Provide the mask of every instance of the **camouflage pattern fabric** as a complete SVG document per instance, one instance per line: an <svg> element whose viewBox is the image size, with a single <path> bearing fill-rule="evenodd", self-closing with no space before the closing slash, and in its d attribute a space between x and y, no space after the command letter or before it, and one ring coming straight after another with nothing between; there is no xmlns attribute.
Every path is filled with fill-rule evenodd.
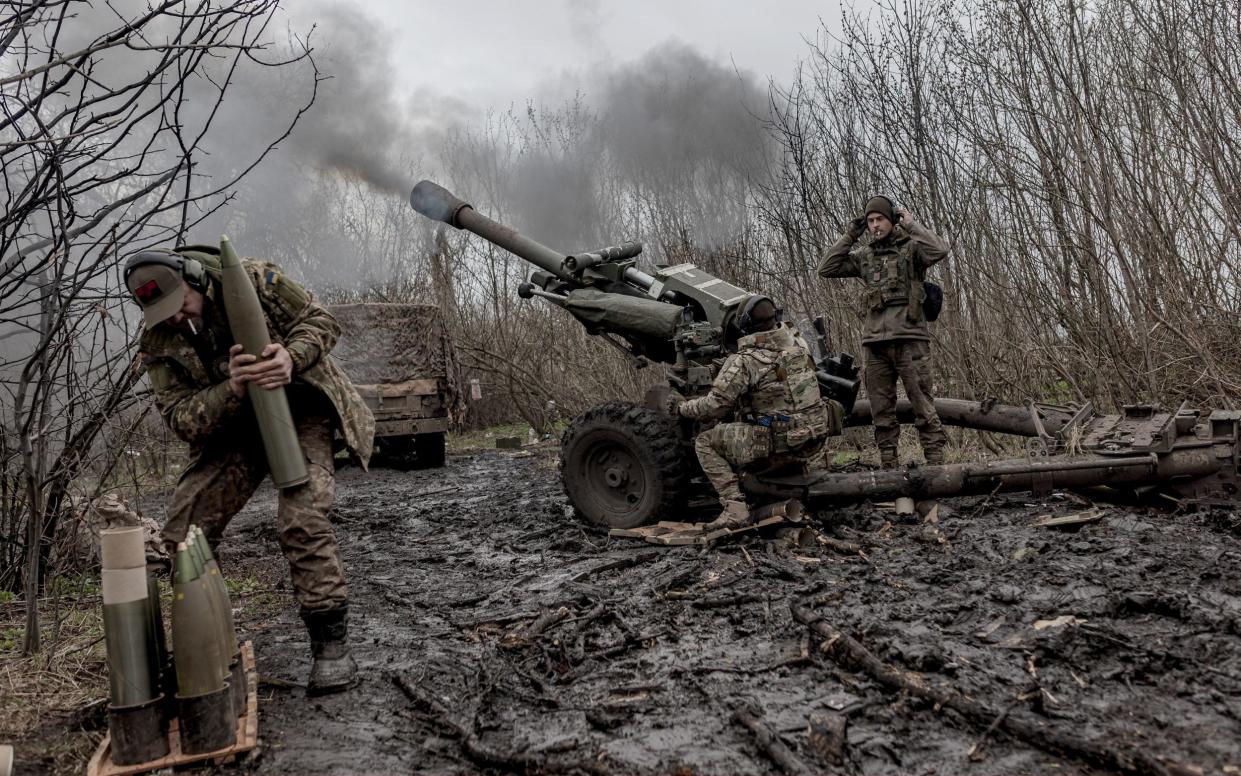
<svg viewBox="0 0 1241 776"><path fill-rule="evenodd" d="M721 504L731 501L746 501L738 485L738 472L760 465L765 469L776 468L794 464L800 465L808 472L825 470L822 438L793 453L773 454L771 450L771 433L767 428L749 423L729 422L718 424L701 432L695 440L695 450L704 473L717 491Z"/></svg>
<svg viewBox="0 0 1241 776"><path fill-rule="evenodd" d="M333 421L330 408L319 396L302 394L292 404L299 440L308 460L309 482L278 492L277 523L279 541L290 568L295 595L303 611L321 611L347 603L347 589L338 543L328 515L334 500L335 487L332 443ZM168 505L169 516L161 535L170 552L183 539L190 524L199 524L212 547L217 546L229 521L241 510L268 473L267 461L256 430L251 437L217 441L204 448L196 461L182 475Z"/></svg>
<svg viewBox="0 0 1241 776"><path fill-rule="evenodd" d="M885 467L895 466L900 429L895 410L897 395L896 383L899 378L912 405L921 446L928 463L942 463L947 437L933 405L933 389L929 353L929 343L920 341L898 341L865 346L864 382L871 404L875 441L880 452L881 462Z"/></svg>
<svg viewBox="0 0 1241 776"><path fill-rule="evenodd" d="M160 413L171 429L197 453L215 435L235 423L245 402L230 391L225 372L232 339L223 305L218 301L219 263L216 257L196 253L212 281L204 296L204 330L196 336L162 323L144 331L139 345ZM275 264L248 259L242 262L258 293L272 341L284 344L294 363L294 386L309 386L330 399L338 427L350 452L365 466L373 450L374 418L351 382L329 354L339 337L339 324L303 287L290 279ZM254 426L253 418L245 414L249 428Z"/></svg>
<svg viewBox="0 0 1241 776"><path fill-rule="evenodd" d="M717 419L734 413L748 421L722 423L700 433L694 445L702 467L723 501L742 500L737 483L737 471L753 467L769 468L787 462L805 462L819 456L822 444L831 431L832 420L820 396L814 364L804 340L789 324L782 324L775 329L742 337L738 343L738 351L727 358L707 395L681 403L677 411L683 416L696 419Z"/></svg>
<svg viewBox="0 0 1241 776"><path fill-rule="evenodd" d="M818 273L823 278L861 278L863 282L859 312L864 319L862 341L864 345L895 340L930 340L929 329L922 313L923 287L927 268L943 260L947 255L949 243L916 221L906 225L897 225L886 239L877 242L866 236L858 238L847 232L836 241L819 264Z"/></svg>
<svg viewBox="0 0 1241 776"><path fill-rule="evenodd" d="M102 530L138 526L143 528L145 556L148 564L158 564L167 562L168 558L159 537L160 529L155 520L144 516L116 493L109 493L92 500L74 499L71 505L72 517L57 548L58 557L70 559L75 563L92 564L99 562L100 538Z"/></svg>

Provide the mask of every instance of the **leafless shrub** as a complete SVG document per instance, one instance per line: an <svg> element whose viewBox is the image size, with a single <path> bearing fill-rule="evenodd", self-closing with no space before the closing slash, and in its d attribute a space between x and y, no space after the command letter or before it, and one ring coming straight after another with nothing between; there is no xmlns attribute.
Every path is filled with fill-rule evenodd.
<svg viewBox="0 0 1241 776"><path fill-rule="evenodd" d="M305 43L294 43L294 53L267 51L276 0L89 4L81 1L0 3L0 50L4 64L0 77L0 177L8 201L0 223L0 521L0 589L24 588L26 604L25 651L40 650L38 599L56 526L66 509L71 485L89 490L111 477L143 415L126 411L138 399L132 337L138 327L119 287L118 257L129 250L179 239L201 218L227 200L223 194L266 153L227 175L207 179L198 173L202 143L233 79L245 68L304 62L309 80L318 83Z"/></svg>

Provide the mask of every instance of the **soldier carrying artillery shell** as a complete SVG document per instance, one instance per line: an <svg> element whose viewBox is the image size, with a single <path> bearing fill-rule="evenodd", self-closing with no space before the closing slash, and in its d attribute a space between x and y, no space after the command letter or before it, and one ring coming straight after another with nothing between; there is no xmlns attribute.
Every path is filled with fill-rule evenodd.
<svg viewBox="0 0 1241 776"><path fill-rule="evenodd" d="M190 523L200 525L214 549L228 524L269 473L280 490L277 520L280 545L290 567L294 590L311 642L314 661L306 691L311 695L347 690L356 680L357 666L347 644L347 584L336 536L327 516L334 499L333 431L340 431L350 452L365 466L371 454L374 425L372 415L344 373L329 356L340 332L335 319L300 285L286 276L276 265L255 260L238 261L225 240L224 255L212 245L143 250L128 257L123 274L129 290L143 310L146 327L139 346L160 414L171 430L191 446L191 456L171 498L162 538L171 549L183 539ZM240 317L228 293L252 292L259 298L252 325L268 344L257 354L244 352L236 326ZM263 423L271 421L262 406L276 392L287 394L285 451L273 453ZM277 470L290 467L301 475L281 481ZM245 278L230 287L223 279L227 277Z"/></svg>

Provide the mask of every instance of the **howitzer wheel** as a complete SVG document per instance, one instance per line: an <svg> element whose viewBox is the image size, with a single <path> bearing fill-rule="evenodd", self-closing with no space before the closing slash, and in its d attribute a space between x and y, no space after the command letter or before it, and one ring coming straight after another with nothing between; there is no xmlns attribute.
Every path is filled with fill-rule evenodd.
<svg viewBox="0 0 1241 776"><path fill-rule="evenodd" d="M565 492L580 518L597 525L620 528L630 528L664 518L675 518L685 501L687 483L685 453L679 442L677 425L672 418L654 410L624 402L609 402L586 411L574 420L562 437L560 467Z"/></svg>

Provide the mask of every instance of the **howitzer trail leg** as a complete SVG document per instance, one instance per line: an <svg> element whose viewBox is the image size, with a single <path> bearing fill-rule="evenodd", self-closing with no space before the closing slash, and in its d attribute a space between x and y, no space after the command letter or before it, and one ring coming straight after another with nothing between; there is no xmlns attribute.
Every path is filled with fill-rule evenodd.
<svg viewBox="0 0 1241 776"><path fill-rule="evenodd" d="M943 463L943 449L947 442L947 437L934 406L929 343L920 341L901 343L897 366L905 391L913 407L915 415L915 427L918 431L920 444L928 464Z"/></svg>
<svg viewBox="0 0 1241 776"><path fill-rule="evenodd" d="M217 547L226 525L244 506L266 475L266 464L262 457L262 450L256 441L247 451L207 448L181 476L168 504L168 518L160 535L171 558L175 553L176 544L184 539L189 525L196 524L201 527L213 551Z"/></svg>
<svg viewBox="0 0 1241 776"><path fill-rule="evenodd" d="M875 442L880 454L880 463L883 468L894 468L897 463L897 451L900 429L895 410L896 403L898 374L895 353L899 346L896 342L877 345L865 345L864 383L871 408Z"/></svg>
<svg viewBox="0 0 1241 776"><path fill-rule="evenodd" d="M309 482L282 490L279 497L278 528L282 550L289 564L295 595L303 610L313 611L330 609L345 604L347 593L343 565L335 532L327 516L334 500L335 486L331 444L332 422L328 416L315 414L297 418L299 442L308 459Z"/></svg>

